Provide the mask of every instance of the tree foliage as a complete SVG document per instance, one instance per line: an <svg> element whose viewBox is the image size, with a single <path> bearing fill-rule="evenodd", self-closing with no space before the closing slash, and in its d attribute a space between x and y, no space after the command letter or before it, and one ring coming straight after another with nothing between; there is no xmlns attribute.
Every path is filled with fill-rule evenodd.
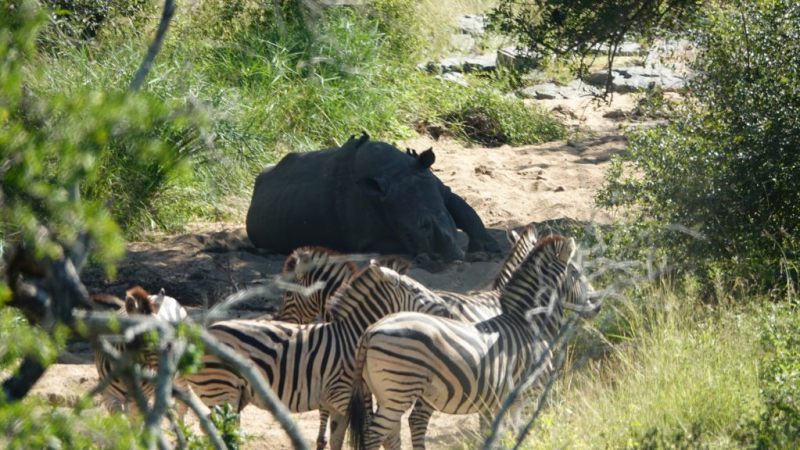
<svg viewBox="0 0 800 450"><path fill-rule="evenodd" d="M681 29L702 2L698 0L538 0L533 2L524 0L500 0L490 15L490 23L497 30L516 39L524 47L535 53L546 55L578 54L585 57L589 52L599 50L601 44L608 44L609 66L613 60L617 47L626 37L635 36L654 37L659 31Z"/></svg>
<svg viewBox="0 0 800 450"><path fill-rule="evenodd" d="M800 80L800 50L796 44L800 36L800 4L790 0L771 0L720 6L704 16L697 40L703 50L698 57L697 76L692 84L694 95L669 125L635 134L628 154L614 161L599 199L604 206L630 208L654 226L680 225L692 229L701 240L684 233L656 232L657 243L673 250L679 261L702 269L701 273L719 272L730 278L742 277L768 288L797 282L797 260L800 247L800 206L796 189L800 181Z"/></svg>

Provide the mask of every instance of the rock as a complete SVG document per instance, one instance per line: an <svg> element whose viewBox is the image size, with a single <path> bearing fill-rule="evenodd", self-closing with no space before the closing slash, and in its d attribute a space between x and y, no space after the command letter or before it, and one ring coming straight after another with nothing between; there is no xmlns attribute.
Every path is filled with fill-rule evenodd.
<svg viewBox="0 0 800 450"><path fill-rule="evenodd" d="M524 98L543 100L554 99L570 99L585 96L591 96L596 93L596 89L578 80L574 80L564 87L551 82L534 85L523 89L518 92L518 95Z"/></svg>
<svg viewBox="0 0 800 450"><path fill-rule="evenodd" d="M471 35L465 34L455 34L450 36L450 46L455 50L462 53L466 53L471 52L475 44L475 40Z"/></svg>
<svg viewBox="0 0 800 450"><path fill-rule="evenodd" d="M464 58L462 66L464 72L480 72L493 71L497 66L497 54L486 54L484 55L470 55Z"/></svg>
<svg viewBox="0 0 800 450"><path fill-rule="evenodd" d="M639 55L645 53L641 45L635 42L622 42L617 48L617 56L634 56ZM609 48L608 44L602 44L598 47L597 51L601 53L607 53Z"/></svg>
<svg viewBox="0 0 800 450"><path fill-rule="evenodd" d="M559 87L553 83L545 83L527 87L520 91L520 95L524 98L543 100L562 98L559 92Z"/></svg>
<svg viewBox="0 0 800 450"><path fill-rule="evenodd" d="M648 68L644 67L620 67L612 70L612 91L620 93L625 93L641 91L658 87L665 91L674 91L685 86L686 77L677 73L670 69L663 67ZM608 75L607 71L600 71L586 77L585 81L590 84L604 89Z"/></svg>
<svg viewBox="0 0 800 450"><path fill-rule="evenodd" d="M581 97L598 95L600 93L599 90L592 86L581 80L573 80L565 87L577 92L576 97Z"/></svg>
<svg viewBox="0 0 800 450"><path fill-rule="evenodd" d="M565 191L565 188L563 186L559 186L554 189L554 192L561 192Z"/></svg>
<svg viewBox="0 0 800 450"><path fill-rule="evenodd" d="M645 59L645 66L657 66L661 64L664 59L675 57L680 53L690 51L696 46L690 40L680 39L682 40L670 41L661 41L657 42L651 46Z"/></svg>
<svg viewBox="0 0 800 450"><path fill-rule="evenodd" d="M521 71L538 67L541 59L540 55L517 49L515 46L498 49L496 58L497 62L497 66L516 71Z"/></svg>
<svg viewBox="0 0 800 450"><path fill-rule="evenodd" d="M461 33L476 36L484 34L487 21L487 17L484 15L462 15L457 18L456 21Z"/></svg>

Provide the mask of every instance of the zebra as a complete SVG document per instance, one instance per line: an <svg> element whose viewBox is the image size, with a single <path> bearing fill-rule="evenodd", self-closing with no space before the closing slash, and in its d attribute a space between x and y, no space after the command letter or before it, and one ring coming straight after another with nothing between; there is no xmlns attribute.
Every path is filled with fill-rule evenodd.
<svg viewBox="0 0 800 450"><path fill-rule="evenodd" d="M338 253L319 247L306 247L296 250L286 261L284 274L294 279L294 283L303 287L310 287L321 281L324 287L316 290L308 296L299 290L289 290L284 295L281 306L275 320L293 323L309 323L316 318L324 316L325 304L337 287L355 273L355 264L338 258ZM506 235L512 246L511 251L491 285L491 290L498 290L506 283L520 263L535 245L537 238L535 227L531 224L525 227L518 233L511 229L507 230ZM454 309L453 313L470 322L484 320L500 313L500 306L494 297L484 301L474 294L467 295L438 290L433 291L442 298ZM407 262L398 258L392 263L380 260L380 265L395 264L402 260L406 265L402 270L395 268L397 272L404 274L408 271Z"/></svg>
<svg viewBox="0 0 800 450"><path fill-rule="evenodd" d="M498 293L503 313L488 320L473 324L410 312L391 315L374 324L361 338L356 359L348 415L353 444L358 450L377 449L388 437L390 448L399 448L398 432L401 416L416 403L409 419L412 429L412 445L415 450L425 449L424 436L433 409L452 414L466 414L478 412L487 417L500 407L502 401L512 389L530 376L540 357L549 357L551 341L562 323L563 309L572 309L587 317L598 313L600 305L588 303L588 284L577 268L572 269L575 244L558 235L551 235L539 241ZM377 409L366 430L367 412L363 399L371 393L376 397ZM539 372L552 371L552 362L548 360Z"/></svg>
<svg viewBox="0 0 800 450"><path fill-rule="evenodd" d="M139 285L126 291L125 300L106 294L94 294L90 299L95 309L106 309L115 310L118 317L130 317L139 315L152 316L158 319L172 322L176 322L187 318L187 313L174 298L165 295L165 290L161 289L158 295L151 295ZM132 412L136 410L135 402L131 402L129 398L128 386L120 379L114 378L102 392L103 404L109 412L117 411ZM157 369L157 356L151 351L143 350L143 343L138 339L130 343L114 345L120 353L131 355L132 362L151 369ZM99 347L94 354L95 365L100 381L114 372L114 363ZM147 399L151 398L155 387L149 383L142 382L140 388Z"/></svg>
<svg viewBox="0 0 800 450"><path fill-rule="evenodd" d="M297 249L288 259L285 265L284 274L294 274L295 283L308 288L321 281L324 287L309 295L304 295L298 291L287 291L276 320L287 321L286 316L299 317L301 321L293 323L308 323L316 317L324 317L325 303L330 296L330 285L341 285L341 277L350 271L352 263L333 257L339 255L327 249L317 247ZM466 295L445 291L433 291L447 303L453 315L460 320L467 322L475 322L488 319L497 315L502 311L496 296L478 294ZM491 286L493 290L498 290L503 286L536 243L537 237L534 225L530 224L517 233L512 229L507 230L506 235L512 248ZM320 424L316 444L318 450L324 449L327 442L328 411L320 409ZM409 263L399 258L384 257L379 264L392 268L399 273L404 274L408 271ZM301 310L306 314L297 314Z"/></svg>
<svg viewBox="0 0 800 450"><path fill-rule="evenodd" d="M358 339L367 327L393 312L412 311L445 317L453 317L440 299L417 282L373 261L349 282L344 284L328 302L329 322L300 325L273 321L235 320L216 322L207 330L223 343L253 361L279 398L291 412L302 412L319 409L330 412L331 417L331 447L336 450L341 449L346 429L344 417L349 399L353 363ZM247 382L223 363L211 355L204 355L204 369L185 377L193 392L209 407L227 402L240 411L249 403L262 408Z"/></svg>
<svg viewBox="0 0 800 450"><path fill-rule="evenodd" d="M318 282L323 285L309 292L302 289L287 289L284 294L281 305L273 320L297 324L308 324L318 317L326 321L325 317L326 303L341 286L352 279L357 274L357 265L339 253L323 247L308 246L295 249L285 262L282 274L295 285L304 288L313 288ZM382 257L375 260L377 264L391 269L400 274L406 274L411 264L401 258L391 257ZM329 413L326 409L320 408L320 425L316 445L319 450L324 449L327 444L327 430Z"/></svg>
<svg viewBox="0 0 800 450"><path fill-rule="evenodd" d="M325 247L300 247L293 251L284 264L283 273L293 284L305 288L311 288L319 281L323 281L323 286L309 293L301 289L287 289L284 294L280 309L273 319L288 323L303 324L309 323L316 318L323 316L326 302L344 283L352 279L357 273L356 264L351 261L344 260L340 254Z"/></svg>

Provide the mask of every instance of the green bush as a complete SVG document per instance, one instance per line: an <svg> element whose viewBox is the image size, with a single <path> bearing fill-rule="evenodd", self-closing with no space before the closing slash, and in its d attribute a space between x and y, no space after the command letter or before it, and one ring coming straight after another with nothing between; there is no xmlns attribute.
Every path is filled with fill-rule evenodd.
<svg viewBox="0 0 800 450"><path fill-rule="evenodd" d="M484 145L495 146L504 144L519 145L530 145L563 138L566 133L566 128L536 105L527 106L519 99L507 97L491 85L486 85L463 91L462 95L457 96L451 109L444 114L443 118L450 128L470 140Z"/></svg>
<svg viewBox="0 0 800 450"><path fill-rule="evenodd" d="M620 207L634 213L634 221L651 224L653 242L663 248L685 270L697 268L702 277L711 280L716 272L731 280L739 279L765 289L782 288L797 279L796 263L800 246L800 206L795 188L800 181L800 117L796 112L800 105L800 49L794 43L800 36L800 4L787 0L744 2L738 8L725 4L707 12L697 37L702 51L697 60L697 75L692 84L693 95L667 126L634 134L627 154L615 160L607 175L607 182L597 199L604 207Z"/></svg>
<svg viewBox="0 0 800 450"><path fill-rule="evenodd" d="M800 327L800 316L797 303L780 303L772 306L764 321L762 336L762 342L767 353L761 374L762 386L761 392L765 405L765 410L757 417L746 422L738 432L739 440L748 447L759 449L771 449L800 448L800 337L797 332Z"/></svg>

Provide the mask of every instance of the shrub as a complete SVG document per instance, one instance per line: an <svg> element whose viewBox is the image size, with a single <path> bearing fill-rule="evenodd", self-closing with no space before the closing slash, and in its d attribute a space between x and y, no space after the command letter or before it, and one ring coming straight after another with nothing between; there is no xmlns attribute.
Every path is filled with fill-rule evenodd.
<svg viewBox="0 0 800 450"><path fill-rule="evenodd" d="M652 240L661 246L685 269L698 268L702 276L710 279L714 273L723 273L729 280L739 278L766 289L781 287L796 276L800 226L800 202L796 202L796 187L800 180L800 120L794 112L800 108L800 49L792 43L800 36L800 5L788 0L742 3L738 8L726 4L709 11L697 36L702 49L697 65L698 75L692 84L694 96L666 127L651 129L634 135L627 154L614 161L597 201L605 207L620 207L633 212L637 222L646 221L654 231ZM669 232L677 227L685 232Z"/></svg>
<svg viewBox="0 0 800 450"><path fill-rule="evenodd" d="M489 84L464 92L462 96L457 97L451 110L444 114L443 119L454 131L475 142L490 146L498 146L503 144L520 145L528 145L563 138L567 129L537 106L527 106L519 99L507 97Z"/></svg>
<svg viewBox="0 0 800 450"><path fill-rule="evenodd" d="M765 359L761 376L762 386L761 392L765 405L765 410L757 417L746 422L737 434L741 442L748 447L760 449L800 448L800 336L796 333L800 326L800 317L797 303L782 303L771 306L765 317L762 334L762 343L767 353Z"/></svg>

